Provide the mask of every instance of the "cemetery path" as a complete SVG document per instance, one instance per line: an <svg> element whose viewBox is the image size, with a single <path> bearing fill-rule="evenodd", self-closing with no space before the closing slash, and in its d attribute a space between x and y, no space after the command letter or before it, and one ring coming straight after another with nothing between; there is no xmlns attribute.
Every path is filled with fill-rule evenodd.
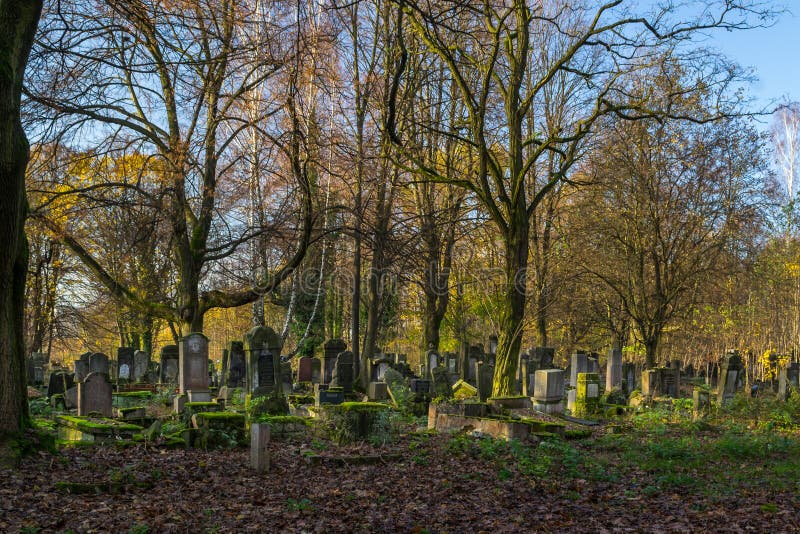
<svg viewBox="0 0 800 534"><path fill-rule="evenodd" d="M248 469L248 451L163 450L139 446L125 450L103 447L67 450L56 456L44 453L25 459L20 469L0 471L0 532L120 532L124 533L199 532L617 532L647 531L800 532L800 498L797 491L771 488L770 484L745 484L733 477L729 492L709 492L694 484L689 492L675 485L672 490L655 490L653 475L646 469L630 469L622 476L590 472L592 468L563 456L558 466L542 465L512 446L462 437L415 434L380 449L365 445L342 447L323 442L271 443L272 468L261 475ZM355 458L372 456L372 463L358 464Z"/></svg>

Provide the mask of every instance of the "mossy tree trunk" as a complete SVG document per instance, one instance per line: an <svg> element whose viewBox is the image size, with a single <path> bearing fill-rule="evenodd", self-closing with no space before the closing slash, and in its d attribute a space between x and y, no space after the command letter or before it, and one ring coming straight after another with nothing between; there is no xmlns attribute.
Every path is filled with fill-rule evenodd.
<svg viewBox="0 0 800 534"><path fill-rule="evenodd" d="M4 254L0 255L0 437L18 432L30 424L27 402L23 319L24 315L24 299L28 252L24 228L24 222L27 203L25 192L25 172L29 156L29 145L20 121L20 106L23 75L42 8L42 1L0 0L0 95L0 206L0 231L6 240Z"/></svg>

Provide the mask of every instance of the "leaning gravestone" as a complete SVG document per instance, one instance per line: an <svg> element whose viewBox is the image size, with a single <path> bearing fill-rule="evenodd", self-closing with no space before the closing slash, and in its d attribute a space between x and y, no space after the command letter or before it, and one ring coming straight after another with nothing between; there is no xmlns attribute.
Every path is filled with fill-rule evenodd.
<svg viewBox="0 0 800 534"><path fill-rule="evenodd" d="M346 351L346 345L344 341L340 339L331 339L326 342L323 348L324 350L322 358L322 383L326 384L330 384L333 378L333 374L336 366L336 362L340 353Z"/></svg>
<svg viewBox="0 0 800 534"><path fill-rule="evenodd" d="M144 351L136 350L133 356L134 363L133 368L133 376L132 378L134 382L139 382L145 379L150 365L150 355Z"/></svg>
<svg viewBox="0 0 800 534"><path fill-rule="evenodd" d="M588 354L581 352L576 352L571 355L570 374L570 389L567 394L567 408L573 413L575 409L577 380L579 374L589 372Z"/></svg>
<svg viewBox="0 0 800 534"><path fill-rule="evenodd" d="M179 370L178 385L180 394L188 394L189 402L210 402L208 367L208 339L201 333L191 333L181 339L178 346L179 350Z"/></svg>
<svg viewBox="0 0 800 534"><path fill-rule="evenodd" d="M175 385L178 381L179 375L179 349L177 345L166 345L161 350L160 380L162 384L170 383Z"/></svg>
<svg viewBox="0 0 800 534"><path fill-rule="evenodd" d="M337 357L333 380L332 381L332 385L342 387L344 393L352 393L354 378L354 366L353 368L354 354L350 351L343 351Z"/></svg>
<svg viewBox="0 0 800 534"><path fill-rule="evenodd" d="M130 347L119 347L117 350L117 359L118 379L131 380L133 379L134 367L134 358L135 350Z"/></svg>
<svg viewBox="0 0 800 534"><path fill-rule="evenodd" d="M99 353L93 353L89 359L89 373L100 373L104 374L109 375L109 358L105 354Z"/></svg>
<svg viewBox="0 0 800 534"><path fill-rule="evenodd" d="M270 327L258 326L248 332L244 338L244 349L247 361L247 375L248 389L252 396L262 396L279 390L281 377L280 354L282 347L280 338Z"/></svg>
<svg viewBox="0 0 800 534"><path fill-rule="evenodd" d="M78 416L86 416L96 411L106 417L112 417L112 388L107 375L102 373L90 373L82 382L78 383L77 395L78 399Z"/></svg>
<svg viewBox="0 0 800 534"><path fill-rule="evenodd" d="M47 396L52 399L53 396L59 394L65 394L67 390L74 386L74 376L66 371L55 371L50 374L48 386Z"/></svg>

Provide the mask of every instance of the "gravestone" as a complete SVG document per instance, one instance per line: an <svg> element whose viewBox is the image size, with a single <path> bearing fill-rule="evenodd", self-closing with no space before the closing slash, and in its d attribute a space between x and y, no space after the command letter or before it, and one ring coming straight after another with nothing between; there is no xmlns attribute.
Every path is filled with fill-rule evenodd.
<svg viewBox="0 0 800 534"><path fill-rule="evenodd" d="M576 391L578 374L589 372L588 354L577 351L571 355L570 372L570 389L567 394L567 408L572 412L574 412L577 392Z"/></svg>
<svg viewBox="0 0 800 534"><path fill-rule="evenodd" d="M80 355L78 360L74 361L75 381L78 382L83 381L90 371L90 358L92 354L91 352L87 352Z"/></svg>
<svg viewBox="0 0 800 534"><path fill-rule="evenodd" d="M311 373L311 380L312 384L317 384L321 383L322 379L322 362L319 358L313 357L311 363L312 368Z"/></svg>
<svg viewBox="0 0 800 534"><path fill-rule="evenodd" d="M221 356L221 387L227 387L228 378L229 374L229 351L227 348L223 348Z"/></svg>
<svg viewBox="0 0 800 534"><path fill-rule="evenodd" d="M32 352L26 359L26 372L28 385L39 385L44 383L44 368L48 362L47 354L39 352Z"/></svg>
<svg viewBox="0 0 800 534"><path fill-rule="evenodd" d="M696 388L693 389L693 419L696 420L705 417L710 411L710 395L708 390L703 388Z"/></svg>
<svg viewBox="0 0 800 534"><path fill-rule="evenodd" d="M105 354L99 353L93 353L89 359L89 373L101 373L109 375L109 358Z"/></svg>
<svg viewBox="0 0 800 534"><path fill-rule="evenodd" d="M173 384L177 384L179 377L179 349L177 345L168 345L161 348L160 380L162 384L170 383Z"/></svg>
<svg viewBox="0 0 800 534"><path fill-rule="evenodd" d="M411 379L409 385L411 392L415 394L429 394L431 389L431 381L427 379Z"/></svg>
<svg viewBox="0 0 800 534"><path fill-rule="evenodd" d="M732 401L741 381L743 372L742 360L737 351L733 350L727 352L723 359L720 371L720 375L717 394L719 407Z"/></svg>
<svg viewBox="0 0 800 534"><path fill-rule="evenodd" d="M431 378L431 374L433 369L434 369L440 366L441 358L438 352L434 350L428 350L426 354L426 369L425 378Z"/></svg>
<svg viewBox="0 0 800 534"><path fill-rule="evenodd" d="M178 385L180 394L189 394L189 402L210 402L208 367L208 339L201 333L194 332L183 337L178 344L179 354L179 368Z"/></svg>
<svg viewBox="0 0 800 534"><path fill-rule="evenodd" d="M553 368L553 365L555 353L555 348L551 347L534 347L530 356L530 359L536 362L537 369L545 369L545 370ZM531 369L531 372L536 371Z"/></svg>
<svg viewBox="0 0 800 534"><path fill-rule="evenodd" d="M478 397L478 390L473 386L464 380L462 379L456 382L451 388L452 389L453 397L457 400L462 400L470 398Z"/></svg>
<svg viewBox="0 0 800 534"><path fill-rule="evenodd" d="M140 382L146 379L150 364L150 355L144 351L136 350L133 356L134 363L133 368L133 375L132 380L135 382Z"/></svg>
<svg viewBox="0 0 800 534"><path fill-rule="evenodd" d="M530 387L530 377L532 373L529 372L529 360L526 358L520 361L520 373L521 388L522 396L529 397Z"/></svg>
<svg viewBox="0 0 800 534"><path fill-rule="evenodd" d="M354 377L354 369L353 365L354 359L354 354L350 351L342 351L337 358L332 384L336 386L341 387L345 394L352 393Z"/></svg>
<svg viewBox="0 0 800 534"><path fill-rule="evenodd" d="M112 388L107 375L103 373L90 373L83 381L78 383L77 392L78 416L86 416L93 412L97 412L106 417L112 417Z"/></svg>
<svg viewBox="0 0 800 534"><path fill-rule="evenodd" d="M243 342L239 341L231 341L228 345L228 362L225 371L227 375L225 384L230 388L234 388L245 387L247 378L247 372L246 357Z"/></svg>
<svg viewBox="0 0 800 534"><path fill-rule="evenodd" d="M446 353L445 358L448 373L452 374L456 374L459 372L458 367L458 358L456 354L450 353Z"/></svg>
<svg viewBox="0 0 800 534"><path fill-rule="evenodd" d="M575 406L572 415L576 417L585 417L597 412L599 406L600 392L600 379L598 373L579 373L577 378L576 397Z"/></svg>
<svg viewBox="0 0 800 534"><path fill-rule="evenodd" d="M778 369L778 391L777 398L781 401L787 400L788 394L788 389L787 368L782 366Z"/></svg>
<svg viewBox="0 0 800 534"><path fill-rule="evenodd" d="M337 359L340 353L346 351L346 345L344 341L340 339L330 339L323 345L322 368L322 383L329 384L332 382Z"/></svg>
<svg viewBox="0 0 800 534"><path fill-rule="evenodd" d="M484 402L491 396L492 390L494 371L494 366L483 362L478 362L476 365L476 375L478 378L476 388L477 386L480 401Z"/></svg>
<svg viewBox="0 0 800 534"><path fill-rule="evenodd" d="M565 372L559 369L548 369L544 370L538 370L533 374L534 378L533 395L533 409L548 414L558 414L563 413L564 379Z"/></svg>
<svg viewBox="0 0 800 534"><path fill-rule="evenodd" d="M629 394L636 389L638 385L636 379L636 367L634 363L624 363L622 367L623 367L623 375L624 379L625 391Z"/></svg>
<svg viewBox="0 0 800 534"><path fill-rule="evenodd" d="M51 373L49 377L47 395L50 398L58 394L65 394L67 390L74 386L74 376L70 372L57 370Z"/></svg>
<svg viewBox="0 0 800 534"><path fill-rule="evenodd" d="M135 350L130 347L119 347L117 350L117 378L123 380L133 380L134 368L134 356Z"/></svg>
<svg viewBox="0 0 800 534"><path fill-rule="evenodd" d="M674 398L678 398L680 394L680 367L675 367L674 364L668 368L663 368L659 369L662 386L664 393L668 396Z"/></svg>
<svg viewBox="0 0 800 534"><path fill-rule="evenodd" d="M251 330L245 335L244 346L247 362L247 375L248 389L252 396L267 395L281 389L281 378L280 355L282 347L281 340L271 327L257 326Z"/></svg>
<svg viewBox="0 0 800 534"><path fill-rule="evenodd" d="M298 363L297 382L301 383L308 382L312 382L312 357L304 356L299 358Z"/></svg>
<svg viewBox="0 0 800 534"><path fill-rule="evenodd" d="M433 394L434 397L449 398L451 394L451 386L450 384L447 370L443 367L436 367L432 369L431 375Z"/></svg>
<svg viewBox="0 0 800 534"><path fill-rule="evenodd" d="M293 388L293 373L290 361L279 361L280 369L280 380L281 390L285 395L291 393Z"/></svg>
<svg viewBox="0 0 800 534"><path fill-rule="evenodd" d="M622 374L622 351L618 348L613 348L608 351L608 359L606 371L606 391L608 392L614 389L621 389L623 377Z"/></svg>
<svg viewBox="0 0 800 534"><path fill-rule="evenodd" d="M368 392L368 397L370 401L380 401L388 399L388 393L387 384L384 382L373 381L369 383Z"/></svg>
<svg viewBox="0 0 800 534"><path fill-rule="evenodd" d="M270 464L269 444L270 440L270 425L265 423L253 423L251 426L251 448L250 452L251 466L256 472L265 472L269 470Z"/></svg>
<svg viewBox="0 0 800 534"><path fill-rule="evenodd" d="M642 372L642 394L646 402L650 401L655 397L661 395L660 387L659 372L654 369L649 369Z"/></svg>
<svg viewBox="0 0 800 534"><path fill-rule="evenodd" d="M344 403L344 393L341 388L336 387L332 387L326 384L315 384L314 387L315 407L319 407L324 404L331 404L336 405Z"/></svg>

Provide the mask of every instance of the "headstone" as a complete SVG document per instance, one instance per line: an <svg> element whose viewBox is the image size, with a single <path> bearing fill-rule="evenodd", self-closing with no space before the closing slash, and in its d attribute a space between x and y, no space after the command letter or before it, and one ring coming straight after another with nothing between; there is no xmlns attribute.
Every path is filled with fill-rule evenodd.
<svg viewBox="0 0 800 534"><path fill-rule="evenodd" d="M728 351L724 357L721 365L717 396L718 396L718 407L731 402L739 386L739 382L741 381L743 368L741 358L738 351Z"/></svg>
<svg viewBox="0 0 800 534"><path fill-rule="evenodd" d="M28 383L32 385L38 385L43 383L44 379L44 368L48 362L48 358L47 354L39 352L33 352L26 359L26 371Z"/></svg>
<svg viewBox="0 0 800 534"><path fill-rule="evenodd" d="M293 374L291 365L291 361L280 361L280 381L281 389L284 395L288 394L292 392L293 380Z"/></svg>
<svg viewBox="0 0 800 534"><path fill-rule="evenodd" d="M334 374L332 382L335 386L341 387L345 393L351 393L352 391L354 379L354 357L352 351L343 351L338 356L336 362Z"/></svg>
<svg viewBox="0 0 800 534"><path fill-rule="evenodd" d="M642 396L649 402L653 398L661 394L660 387L659 374L657 370L653 369L647 369L642 372Z"/></svg>
<svg viewBox="0 0 800 534"><path fill-rule="evenodd" d="M109 358L105 354L99 353L93 353L89 359L89 373L100 373L108 375L109 373Z"/></svg>
<svg viewBox="0 0 800 534"><path fill-rule="evenodd" d="M549 347L534 347L531 357L537 364L537 369L549 369L553 368L553 365L555 353L555 348Z"/></svg>
<svg viewBox="0 0 800 534"><path fill-rule="evenodd" d="M450 384L447 370L443 367L436 367L431 370L431 375L433 395L435 397L449 398L451 394Z"/></svg>
<svg viewBox="0 0 800 534"><path fill-rule="evenodd" d="M179 393L183 394L188 392L205 397L207 393L210 400L208 369L208 339L201 333L190 333L179 341L179 374L178 381Z"/></svg>
<svg viewBox="0 0 800 534"><path fill-rule="evenodd" d="M166 345L161 350L160 377L161 384L165 384L169 383L173 384L177 384L179 377L179 349L177 345Z"/></svg>
<svg viewBox="0 0 800 534"><path fill-rule="evenodd" d="M242 341L230 341L227 347L228 355L228 362L225 371L227 375L225 384L230 388L234 388L245 387L247 378L247 370L246 357L244 347Z"/></svg>
<svg viewBox="0 0 800 534"><path fill-rule="evenodd" d="M77 384L76 384L66 390L64 394L65 408L69 410L77 408L78 401L77 392Z"/></svg>
<svg viewBox="0 0 800 534"><path fill-rule="evenodd" d="M384 382L373 381L369 383L368 390L368 398L372 401L380 401L388 399L388 395L387 384Z"/></svg>
<svg viewBox="0 0 800 534"><path fill-rule="evenodd" d="M81 359L73 361L74 377L76 382L81 382L89 373L89 365L88 361L80 360Z"/></svg>
<svg viewBox="0 0 800 534"><path fill-rule="evenodd" d="M548 414L556 414L563 413L564 379L565 371L558 369L547 369L545 370L538 370L534 373L533 402L533 409Z"/></svg>
<svg viewBox="0 0 800 534"><path fill-rule="evenodd" d="M315 406L318 407L324 404L332 404L336 405L344 403L344 393L340 387L331 387L326 384L315 384L314 388Z"/></svg>
<svg viewBox="0 0 800 534"><path fill-rule="evenodd" d="M477 364L476 375L478 378L477 388L479 393L480 402L485 402L491 395L492 391L494 371L494 366L487 363L479 362Z"/></svg>
<svg viewBox="0 0 800 534"><path fill-rule="evenodd" d="M520 364L521 386L522 396L527 397L532 396L528 393L530 393L530 377L532 373L529 372L529 361L526 357L525 359L521 359Z"/></svg>
<svg viewBox="0 0 800 534"><path fill-rule="evenodd" d="M312 384L320 384L322 381L322 361L318 358L314 357L311 362L312 370L311 380Z"/></svg>
<svg viewBox="0 0 800 534"><path fill-rule="evenodd" d="M800 362L792 362L789 366L787 370L787 380L790 385L797 389L800 389Z"/></svg>
<svg viewBox="0 0 800 534"><path fill-rule="evenodd" d="M346 350L346 345L342 339L331 339L326 342L323 347L322 366L322 383L326 384L330 384L332 381L338 355Z"/></svg>
<svg viewBox="0 0 800 534"><path fill-rule="evenodd" d="M458 359L457 355L450 353L446 357L446 361L447 369L449 373L454 374L458 373Z"/></svg>
<svg viewBox="0 0 800 534"><path fill-rule="evenodd" d="M431 373L433 369L437 368L440 364L441 358L438 352L434 350L429 350L426 354L426 369L425 378L430 378Z"/></svg>
<svg viewBox="0 0 800 534"><path fill-rule="evenodd" d="M613 348L608 351L608 359L606 371L606 391L608 392L614 389L621 389L623 377L622 374L622 351L618 348Z"/></svg>
<svg viewBox="0 0 800 534"><path fill-rule="evenodd" d="M782 401L786 400L788 396L788 390L787 367L781 366L778 371L778 391L777 398Z"/></svg>
<svg viewBox="0 0 800 534"><path fill-rule="evenodd" d="M221 356L221 380L220 378L221 386L219 387L227 387L228 378L229 374L229 349L223 348Z"/></svg>
<svg viewBox="0 0 800 534"><path fill-rule="evenodd" d="M247 361L247 379L249 392L255 396L266 395L281 388L281 380L280 354L282 347L281 339L271 327L257 326L245 334L244 345Z"/></svg>
<svg viewBox="0 0 800 534"><path fill-rule="evenodd" d="M634 363L624 363L622 367L623 367L623 375L625 386L625 391L629 394L636 389L638 385L636 378L636 367Z"/></svg>
<svg viewBox="0 0 800 534"><path fill-rule="evenodd" d="M134 358L135 350L130 347L119 347L117 350L117 378L124 380L133 380L134 368Z"/></svg>
<svg viewBox="0 0 800 534"><path fill-rule="evenodd" d="M567 408L573 413L575 409L577 380L578 374L589 372L588 354L581 352L576 352L571 355L570 372L570 389L567 394Z"/></svg>
<svg viewBox="0 0 800 534"><path fill-rule="evenodd" d="M251 426L251 449L250 453L251 463L251 467L258 472L265 472L269 470L270 464L269 444L270 440L270 425L265 423L253 423Z"/></svg>
<svg viewBox="0 0 800 534"><path fill-rule="evenodd" d="M312 358L307 356L299 357L298 364L297 382L301 383L308 382L312 382Z"/></svg>
<svg viewBox="0 0 800 534"><path fill-rule="evenodd" d="M147 375L150 364L150 355L144 351L136 350L133 357L134 361L133 374L132 378L134 382L138 382L146 380Z"/></svg>
<svg viewBox="0 0 800 534"><path fill-rule="evenodd" d="M674 363L668 368L659 369L661 376L660 376L664 393L668 396L674 398L678 398L680 395L680 368L675 366Z"/></svg>
<svg viewBox="0 0 800 534"><path fill-rule="evenodd" d="M67 390L74 386L74 375L66 371L55 371L50 374L48 385L47 396L52 399L53 396L59 394L65 394Z"/></svg>
<svg viewBox="0 0 800 534"><path fill-rule="evenodd" d="M693 419L697 420L706 416L710 411L710 397L708 389L698 388L694 388L693 393Z"/></svg>
<svg viewBox="0 0 800 534"><path fill-rule="evenodd" d="M462 400L477 397L478 393L478 389L473 386L464 380L462 379L455 383L452 387L453 397L457 400Z"/></svg>
<svg viewBox="0 0 800 534"><path fill-rule="evenodd" d="M78 407L78 416L86 416L93 412L97 412L106 417L112 417L112 388L107 375L103 373L90 373L83 382L79 382L77 387Z"/></svg>
<svg viewBox="0 0 800 534"><path fill-rule="evenodd" d="M429 394L431 389L431 381L427 379L411 379L409 384L411 392L417 394Z"/></svg>
<svg viewBox="0 0 800 534"><path fill-rule="evenodd" d="M600 393L600 379L598 373L579 373L577 379L575 408L571 414L576 417L586 417L596 412L599 405Z"/></svg>

